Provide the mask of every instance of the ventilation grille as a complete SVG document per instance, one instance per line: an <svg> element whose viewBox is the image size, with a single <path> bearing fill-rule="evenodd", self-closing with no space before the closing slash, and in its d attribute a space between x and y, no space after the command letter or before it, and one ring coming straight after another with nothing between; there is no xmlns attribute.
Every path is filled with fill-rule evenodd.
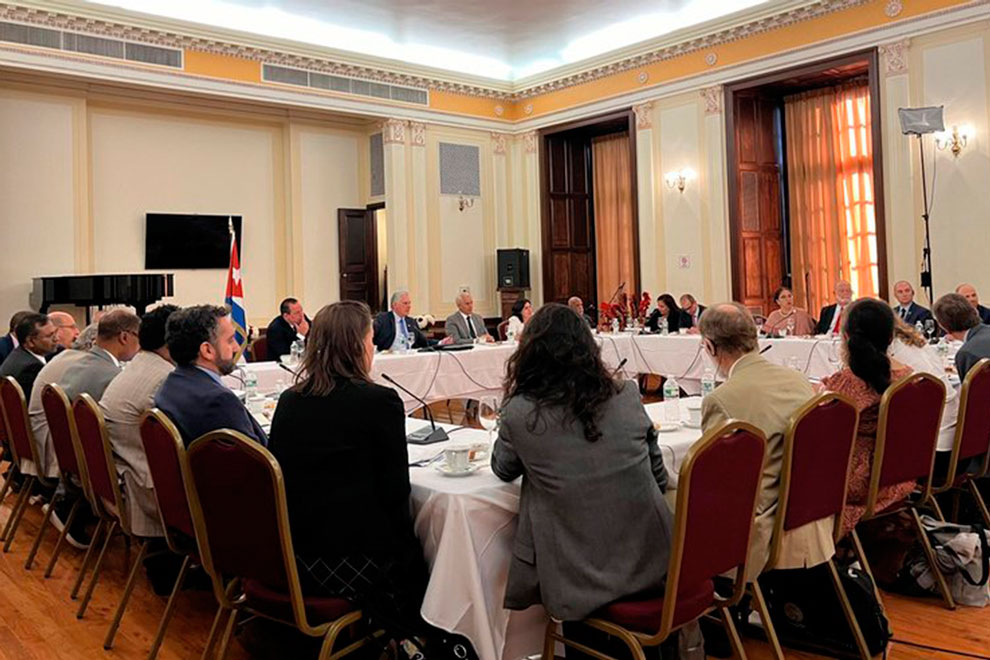
<svg viewBox="0 0 990 660"><path fill-rule="evenodd" d="M425 105L429 103L428 91L420 89L393 85L320 73L268 64L263 64L263 77L264 81L345 93L375 98Z"/></svg>
<svg viewBox="0 0 990 660"><path fill-rule="evenodd" d="M480 196L480 172L479 157L480 151L478 146L447 143L440 142L439 147L439 154L441 194Z"/></svg>
<svg viewBox="0 0 990 660"><path fill-rule="evenodd" d="M371 175L370 188L371 196L383 196L385 192L384 158L383 141L383 136L380 132L370 136L370 177Z"/></svg>
<svg viewBox="0 0 990 660"><path fill-rule="evenodd" d="M0 41L86 54L182 69L182 50L127 42L120 40L62 31L9 22L0 22Z"/></svg>

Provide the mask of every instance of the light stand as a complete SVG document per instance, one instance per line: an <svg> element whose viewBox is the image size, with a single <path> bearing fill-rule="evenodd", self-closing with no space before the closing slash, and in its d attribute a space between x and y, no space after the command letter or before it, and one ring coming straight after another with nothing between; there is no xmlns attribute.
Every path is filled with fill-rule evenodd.
<svg viewBox="0 0 990 660"><path fill-rule="evenodd" d="M933 290L930 228L929 206L927 188L927 178L926 174L922 134L917 134L918 139L921 169L923 200L923 210L922 217L924 225L924 241L922 253L922 270L920 274L920 286L926 290L930 307L934 303Z"/></svg>

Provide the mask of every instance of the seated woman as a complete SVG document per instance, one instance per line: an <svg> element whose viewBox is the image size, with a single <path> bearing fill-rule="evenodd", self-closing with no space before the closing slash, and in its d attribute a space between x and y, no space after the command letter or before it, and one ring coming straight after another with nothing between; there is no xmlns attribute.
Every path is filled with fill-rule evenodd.
<svg viewBox="0 0 990 660"><path fill-rule="evenodd" d="M410 510L410 486L403 405L395 390L372 383L370 376L374 351L371 314L364 302L342 301L322 308L312 322L302 367L305 376L281 396L272 421L268 447L278 460L284 476L292 537L303 591L308 596L344 597L356 602L391 633L407 638L426 632L419 613L428 577L421 546L414 534ZM360 579L355 581L352 567L360 567Z"/></svg>
<svg viewBox="0 0 990 660"><path fill-rule="evenodd" d="M663 496L668 478L653 425L646 413L635 383L616 380L601 360L600 348L583 320L562 304L547 304L535 313L522 336L520 346L508 361L505 387L506 396L491 462L494 473L507 482L523 476L517 529L504 604L508 609L523 609L542 602L551 616L568 622L583 619L602 606L626 595L660 590L665 577L671 541L672 516Z"/></svg>
<svg viewBox="0 0 990 660"><path fill-rule="evenodd" d="M779 308L773 311L764 323L762 329L764 333L780 335L785 331L788 336L811 336L815 334L816 323L807 311L795 306L793 293L789 287L780 287L774 292L773 299Z"/></svg>
<svg viewBox="0 0 990 660"><path fill-rule="evenodd" d="M513 305L506 330L507 335L519 338L525 326L533 314L533 308L531 303L528 299L520 298Z"/></svg>
<svg viewBox="0 0 990 660"><path fill-rule="evenodd" d="M879 406L882 395L892 383L911 374L913 369L887 356L894 333L894 315L889 305L874 299L861 299L851 304L844 313L842 332L844 368L822 380L825 389L846 395L854 402L860 415L851 463L846 505L843 515L842 531L845 535L856 526L865 511L878 424ZM881 488L878 494L876 508L878 512L904 499L915 489L915 481L906 481Z"/></svg>
<svg viewBox="0 0 990 660"><path fill-rule="evenodd" d="M677 333L681 329L688 329L692 327L693 323L690 315L679 308L673 297L670 294L666 293L657 297L656 302L656 308L647 319L646 324L651 331L657 332L659 327L660 319L664 317L667 321L667 328L670 333Z"/></svg>

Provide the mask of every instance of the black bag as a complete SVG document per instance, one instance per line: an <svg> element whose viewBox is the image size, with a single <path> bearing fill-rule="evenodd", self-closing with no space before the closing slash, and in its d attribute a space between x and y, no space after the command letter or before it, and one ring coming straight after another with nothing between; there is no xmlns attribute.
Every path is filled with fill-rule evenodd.
<svg viewBox="0 0 990 660"><path fill-rule="evenodd" d="M828 572L828 566L824 564L808 569L792 569L771 571L760 577L760 584L764 591L773 624L782 644L836 657L859 658L858 649ZM872 580L864 571L850 566L839 570L840 578L871 655L884 654L892 634L889 623L876 596Z"/></svg>

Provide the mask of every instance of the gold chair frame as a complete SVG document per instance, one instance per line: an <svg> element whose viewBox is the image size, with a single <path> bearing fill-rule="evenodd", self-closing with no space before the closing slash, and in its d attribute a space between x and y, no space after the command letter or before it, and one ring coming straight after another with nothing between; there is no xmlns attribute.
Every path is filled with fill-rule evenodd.
<svg viewBox="0 0 990 660"><path fill-rule="evenodd" d="M718 609L726 628L732 648L741 660L746 660L745 650L728 608L737 604L745 593L745 578L748 553L737 567L731 595L726 598L715 594L716 602L694 618L677 626L673 626L687 528L686 511L691 491L691 481L694 463L713 443L725 436L741 431L746 431L761 439L763 447L763 464L766 459L766 440L762 431L750 424L730 419L725 425L707 432L691 447L679 472L673 537L665 587L660 629L653 635L631 630L609 621L593 617L585 619L581 623L618 638L626 644L635 660L645 660L644 647L658 646L679 628ZM554 648L557 641L601 660L616 660L610 656L567 638L556 630L557 622L551 618L546 629L542 660L554 660ZM754 521L761 487L758 478L749 518ZM745 546L749 549L754 526L751 522Z"/></svg>

